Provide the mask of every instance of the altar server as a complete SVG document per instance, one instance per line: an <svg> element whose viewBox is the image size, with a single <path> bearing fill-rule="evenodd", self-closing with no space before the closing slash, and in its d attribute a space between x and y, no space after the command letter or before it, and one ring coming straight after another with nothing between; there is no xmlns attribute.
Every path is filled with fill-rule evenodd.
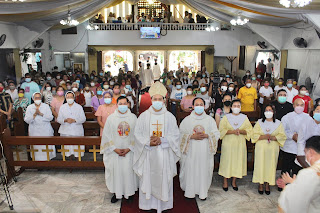
<svg viewBox="0 0 320 213"><path fill-rule="evenodd" d="M173 208L173 177L177 175L177 171L176 164L180 157L179 136L179 130L176 122L176 118L169 112L167 110L165 104L165 98L167 91L163 84L158 81L152 85L149 91L152 101L152 106L140 115L137 121L134 135L136 139L134 150L134 170L139 177L140 181L139 188L139 208L145 210L156 209L158 213L165 210Z"/></svg>
<svg viewBox="0 0 320 213"><path fill-rule="evenodd" d="M101 142L100 153L103 154L103 159L105 167L105 174L106 184L110 192L114 194L111 200L112 204L116 202L123 196L131 202L137 188L137 179L133 169L134 136L134 130L137 118L128 108L128 98L121 96L117 100L117 109L108 117L104 127Z"/></svg>
<svg viewBox="0 0 320 213"><path fill-rule="evenodd" d="M193 101L193 110L191 114L184 119L180 125L180 146L182 155L180 162L181 167L180 172L180 185L183 191L185 191L185 197L190 198L194 198L198 194L200 199L205 200L208 195L208 191L211 185L214 167L214 155L217 149L217 143L221 134L217 128L215 120L204 112L205 101L201 98L195 98Z"/></svg>
<svg viewBox="0 0 320 213"><path fill-rule="evenodd" d="M40 92L35 92L32 97L34 103L28 106L25 114L24 121L29 124L29 136L53 136L54 132L50 122L54 119L49 105L41 102L42 96ZM36 161L46 161L56 157L55 145L33 145L33 149L35 149L34 156L32 153L32 158ZM47 150L48 152L44 151Z"/></svg>
<svg viewBox="0 0 320 213"><path fill-rule="evenodd" d="M232 177L232 186L235 191L239 190L236 184L236 178L241 178L247 175L247 153L246 140L250 140L251 135L252 131L252 126L247 116L241 113L241 105L240 100L233 100L231 106L232 112L224 116L219 125L220 137L222 140L221 152L220 165L218 174L224 177L223 188L226 191L228 191L228 184L227 180Z"/></svg>
<svg viewBox="0 0 320 213"><path fill-rule="evenodd" d="M57 122L61 124L59 130L60 136L84 136L84 131L83 124L86 120L86 117L82 106L76 103L74 99L75 99L75 95L72 91L68 91L65 96L66 98L66 102L68 103L63 104L60 108L57 120ZM82 150L81 153L81 157L84 156L84 152L85 146L83 145L64 145L64 148L69 150L69 151L65 153L66 157L70 157L72 155L76 156L74 157L79 157L79 151L77 150Z"/></svg>
<svg viewBox="0 0 320 213"><path fill-rule="evenodd" d="M252 143L255 143L254 164L254 169L252 182L260 184L258 190L259 194L263 194L264 190L264 182L265 184L265 192L268 196L270 193L270 185L275 185L276 174L276 170L278 162L279 150L279 146L283 146L286 140L286 137L282 123L276 119L276 114L274 106L267 104L262 115L262 119L258 120L253 129L252 139Z"/></svg>

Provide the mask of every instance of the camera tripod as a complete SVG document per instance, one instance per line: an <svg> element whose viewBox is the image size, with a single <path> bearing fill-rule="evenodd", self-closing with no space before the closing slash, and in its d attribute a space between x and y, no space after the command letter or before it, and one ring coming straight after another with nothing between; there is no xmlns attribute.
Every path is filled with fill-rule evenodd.
<svg viewBox="0 0 320 213"><path fill-rule="evenodd" d="M6 163L8 166L8 163L6 159L4 158L3 157L0 161L0 178L1 184L3 187L3 189L5 193L6 199L7 199L10 210L13 210L13 203L11 198L9 189L8 185L8 181L4 172L4 170L2 166L1 161L7 162ZM16 182L16 178L13 176L13 172L9 169L7 170L10 172L12 177L13 177L13 181ZM10 168L9 166L8 168Z"/></svg>

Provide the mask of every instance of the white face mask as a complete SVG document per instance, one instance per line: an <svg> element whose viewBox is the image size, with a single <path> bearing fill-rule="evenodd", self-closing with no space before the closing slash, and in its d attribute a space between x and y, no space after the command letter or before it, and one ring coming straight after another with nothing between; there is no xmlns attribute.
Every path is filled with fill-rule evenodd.
<svg viewBox="0 0 320 213"><path fill-rule="evenodd" d="M41 100L34 100L34 102L36 105L40 105L41 104Z"/></svg>
<svg viewBox="0 0 320 213"><path fill-rule="evenodd" d="M267 119L273 118L273 112L269 111L265 111L264 114Z"/></svg>
<svg viewBox="0 0 320 213"><path fill-rule="evenodd" d="M57 78L59 81L60 77L61 76L56 76L56 80Z"/></svg>
<svg viewBox="0 0 320 213"><path fill-rule="evenodd" d="M232 112L235 114L239 114L241 110L240 108L232 108Z"/></svg>
<svg viewBox="0 0 320 213"><path fill-rule="evenodd" d="M77 92L78 90L78 88L72 88L73 93L74 92Z"/></svg>
<svg viewBox="0 0 320 213"><path fill-rule="evenodd" d="M233 87L229 87L229 91L231 92L235 89Z"/></svg>
<svg viewBox="0 0 320 213"><path fill-rule="evenodd" d="M74 99L67 99L67 103L71 105L72 104L74 103Z"/></svg>
<svg viewBox="0 0 320 213"><path fill-rule="evenodd" d="M191 91L187 91L188 96L189 95L192 95L193 92Z"/></svg>
<svg viewBox="0 0 320 213"><path fill-rule="evenodd" d="M221 86L221 91L225 92L225 90L226 92L228 88L226 87L228 86Z"/></svg>
<svg viewBox="0 0 320 213"><path fill-rule="evenodd" d="M95 86L95 83L90 83L91 87Z"/></svg>
<svg viewBox="0 0 320 213"><path fill-rule="evenodd" d="M246 85L249 89L251 87L251 83L247 83Z"/></svg>
<svg viewBox="0 0 320 213"><path fill-rule="evenodd" d="M307 91L304 90L303 92L301 89L300 94L302 95L306 95Z"/></svg>
<svg viewBox="0 0 320 213"><path fill-rule="evenodd" d="M51 90L51 87L46 87L46 90L49 91Z"/></svg>

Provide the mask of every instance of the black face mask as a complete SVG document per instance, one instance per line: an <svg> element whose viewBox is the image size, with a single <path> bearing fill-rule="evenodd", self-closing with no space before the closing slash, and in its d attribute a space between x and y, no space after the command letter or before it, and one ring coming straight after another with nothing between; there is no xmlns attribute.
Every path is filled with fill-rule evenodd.
<svg viewBox="0 0 320 213"><path fill-rule="evenodd" d="M198 85L193 85L193 89L199 88L198 87Z"/></svg>
<svg viewBox="0 0 320 213"><path fill-rule="evenodd" d="M225 100L224 105L228 107L231 106L231 101L226 101Z"/></svg>

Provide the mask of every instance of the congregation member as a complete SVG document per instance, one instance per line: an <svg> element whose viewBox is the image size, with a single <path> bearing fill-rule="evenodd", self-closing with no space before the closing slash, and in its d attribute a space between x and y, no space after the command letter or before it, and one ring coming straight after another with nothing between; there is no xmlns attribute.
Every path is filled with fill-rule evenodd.
<svg viewBox="0 0 320 213"><path fill-rule="evenodd" d="M219 109L217 108L222 108L223 106L222 99L225 94L228 93L228 82L224 80L222 80L219 85L218 91L215 96L215 110ZM213 93L212 89L213 91L213 82L211 82L209 88L209 94L212 94Z"/></svg>
<svg viewBox="0 0 320 213"><path fill-rule="evenodd" d="M104 104L100 105L95 113L96 118L97 116L97 121L100 127L100 136L102 136L103 130L108 117L112 114L113 114L117 107L117 105L113 104L112 101L113 96L111 92L107 91L109 92L104 92L103 96Z"/></svg>
<svg viewBox="0 0 320 213"><path fill-rule="evenodd" d="M53 98L50 104L53 115L56 119L57 119L60 108L64 103L65 99L64 92L64 90L62 86L58 86L57 89L57 95L54 97Z"/></svg>
<svg viewBox="0 0 320 213"><path fill-rule="evenodd" d="M258 92L260 88L260 83L257 79L256 74L252 74L251 79L251 86L257 90Z"/></svg>
<svg viewBox="0 0 320 213"><path fill-rule="evenodd" d="M294 88L293 87L293 81L292 79L288 79L286 85L287 96L287 100L289 103L293 103L293 98L297 95L299 94L298 90Z"/></svg>
<svg viewBox="0 0 320 213"><path fill-rule="evenodd" d="M202 98L205 102L205 110L209 109L209 108L214 101L209 95L209 92L207 91L207 87L203 82L200 86L200 93L198 93L197 92L196 97Z"/></svg>
<svg viewBox="0 0 320 213"><path fill-rule="evenodd" d="M32 95L37 92L40 92L40 89L38 84L33 81L32 80L31 75L28 73L26 73L25 76L25 81L26 82L22 83L21 88L24 89L25 93L25 97L28 98L29 103L31 103Z"/></svg>
<svg viewBox="0 0 320 213"><path fill-rule="evenodd" d="M91 89L90 91L90 87L89 83L86 83L84 88L83 93L85 99L85 103L84 107L91 107L91 104L92 98L94 95L94 93Z"/></svg>
<svg viewBox="0 0 320 213"><path fill-rule="evenodd" d="M214 167L214 156L217 150L218 141L220 137L220 133L214 120L211 116L207 115L204 109L205 103L202 98L195 98L193 101L193 109L192 114L184 118L179 128L181 137L180 138L181 157L180 164L180 172L179 176L181 189L185 192L184 196L188 198L194 198L197 194L201 200L205 200L208 195L208 191L211 185Z"/></svg>
<svg viewBox="0 0 320 213"><path fill-rule="evenodd" d="M221 149L221 153L220 164L218 174L224 177L223 184L223 190L228 192L228 179L232 177L232 187L235 191L239 191L236 183L236 179L247 175L247 151L246 140L250 140L252 132L252 126L247 116L241 113L241 104L240 100L233 100L231 106L231 113L224 116L219 125L220 137L222 141Z"/></svg>
<svg viewBox="0 0 320 213"><path fill-rule="evenodd" d="M79 83L77 82L73 82L72 85L72 90L75 95L75 102L81 106L84 106L85 104L85 98L83 94L79 91Z"/></svg>
<svg viewBox="0 0 320 213"><path fill-rule="evenodd" d="M278 81L278 86L277 84L274 88L275 96L277 96L279 90L286 90L286 86L284 84L284 79L283 78L279 78Z"/></svg>
<svg viewBox="0 0 320 213"><path fill-rule="evenodd" d="M299 98L304 100L305 105L304 110L305 113L310 113L311 109L311 105L312 99L307 95L308 91L306 87L307 86L301 85L299 88L299 94L297 95L293 98L293 102L297 99Z"/></svg>
<svg viewBox="0 0 320 213"><path fill-rule="evenodd" d="M90 85L90 89L93 93L95 96L97 93L97 87L95 82L93 81L95 80L91 80Z"/></svg>
<svg viewBox="0 0 320 213"><path fill-rule="evenodd" d="M0 113L6 115L7 119L7 120L11 120L11 116L13 105L13 103L10 94L6 93L5 94L4 87L3 83L0 82Z"/></svg>
<svg viewBox="0 0 320 213"><path fill-rule="evenodd" d="M263 82L263 86L261 86L259 90L259 95L260 97L259 102L261 107L261 109L263 105L265 100L266 99L270 101L271 101L272 97L273 97L273 93L274 93L272 88L269 85L269 81L268 79L264 79Z"/></svg>
<svg viewBox="0 0 320 213"><path fill-rule="evenodd" d="M99 87L101 86L97 87L97 93L96 95L92 97L91 104L92 108L93 106L94 111L97 111L99 106L103 104L104 104L103 91L101 87Z"/></svg>
<svg viewBox="0 0 320 213"><path fill-rule="evenodd" d="M131 202L132 202L134 195L138 188L138 184L136 175L133 169L134 144L135 142L134 134L137 117L128 109L128 98L120 96L117 100L117 109L109 116L104 128L103 129L100 152L103 156L103 160L105 167L105 177L107 188L113 195L111 199L111 203L115 203L123 197ZM99 107L98 112L103 105Z"/></svg>
<svg viewBox="0 0 320 213"><path fill-rule="evenodd" d="M302 134L301 129L303 125L309 125L310 122L313 122L313 119L307 114L303 112L305 105L303 99L298 98L293 104L294 111L289 113L283 117L281 121L284 127L287 139L283 147L279 148L281 149L280 154L282 158L282 169L281 173L288 173L291 175L297 174L301 167L296 164L295 161L297 154L297 149L298 133Z"/></svg>
<svg viewBox="0 0 320 213"><path fill-rule="evenodd" d="M47 72L46 75L46 79L45 83L48 83L53 86L56 86L56 83L54 78L52 78L51 73Z"/></svg>
<svg viewBox="0 0 320 213"><path fill-rule="evenodd" d="M252 87L250 78L247 78L245 84L246 85L239 89L238 98L240 99L241 103L241 111L253 111L255 110L256 100L258 98L257 95L257 91L256 89Z"/></svg>
<svg viewBox="0 0 320 213"><path fill-rule="evenodd" d="M13 109L16 111L18 111L19 108L21 108L23 113L23 117L25 117L26 110L29 105L28 99L24 97L24 89L20 88L19 87L18 96L19 98L14 101L13 104Z"/></svg>
<svg viewBox="0 0 320 213"><path fill-rule="evenodd" d="M181 109L177 109L177 102L180 103L183 97L185 97L187 95L185 89L182 88L182 84L181 81L177 81L175 86L170 95L171 105L171 112L175 117L177 113L178 112L176 111Z"/></svg>
<svg viewBox="0 0 320 213"><path fill-rule="evenodd" d="M53 136L54 132L50 122L53 118L53 116L49 106L41 101L42 97L41 93L39 92L33 94L32 98L34 103L28 106L25 114L24 121L29 125L28 130L29 136ZM52 159L56 157L55 145L31 145L36 150L32 155L32 159L36 161L47 161ZM46 152L42 150L53 150L49 152L49 157Z"/></svg>
<svg viewBox="0 0 320 213"><path fill-rule="evenodd" d="M46 83L44 87L41 89L41 93L42 93L44 99L44 103L48 104L49 106L53 98L53 95L51 91L52 88L50 83Z"/></svg>
<svg viewBox="0 0 320 213"><path fill-rule="evenodd" d="M284 89L279 89L277 93L277 100L273 101L272 104L273 105L275 106L276 115L276 119L280 120L287 114L294 111L293 105L287 101L287 91Z"/></svg>
<svg viewBox="0 0 320 213"><path fill-rule="evenodd" d="M8 93L10 95L13 102L17 99L19 98L18 95L18 91L16 87L14 82L12 81L10 81L8 87L9 85L9 89L4 92Z"/></svg>
<svg viewBox="0 0 320 213"><path fill-rule="evenodd" d="M84 112L83 107L75 102L75 95L72 91L68 91L65 96L66 99L66 103L61 106L58 114L57 121L60 125L58 133L62 136L84 136L84 131L83 124L86 120L86 117ZM76 157L80 157L78 152L74 150L84 150L86 146L82 145L62 145L65 149L70 150L64 154L67 157L73 156L70 158ZM81 157L83 157L85 152L81 152Z"/></svg>
<svg viewBox="0 0 320 213"><path fill-rule="evenodd" d="M304 169L299 172L297 176L292 177L287 173L283 174L278 184L280 186L285 189L282 191L278 200L279 208L278 208L280 213L299 213L303 212L310 213L318 213L320 208L320 180L319 176L320 172L320 135L309 138L306 142L305 147L305 154L306 160L310 163L310 167Z"/></svg>
<svg viewBox="0 0 320 213"><path fill-rule="evenodd" d="M252 182L255 183L259 183L258 192L263 195L264 190L267 195L271 194L270 193L270 184L271 186L275 185L277 164L278 166L279 147L284 145L286 139L286 135L282 124L276 117L276 112L274 106L268 104L264 109L262 113L262 119L258 120L253 129L251 140L255 145L254 158L254 168Z"/></svg>
<svg viewBox="0 0 320 213"><path fill-rule="evenodd" d="M133 168L138 177L140 182L139 187L139 209L146 210L156 209L158 213L165 210L173 208L173 179L177 174L176 164L180 157L179 134L179 129L176 122L176 118L165 108L164 98L166 97L167 91L164 85L158 81L152 85L149 91L153 105L146 111L141 114L136 122L135 133L134 161Z"/></svg>
<svg viewBox="0 0 320 213"><path fill-rule="evenodd" d="M220 122L227 113L228 115L231 111L231 108L232 98L230 94L226 94L222 97L222 101L223 107L217 109L215 115L215 120L218 127L219 127Z"/></svg>
<svg viewBox="0 0 320 213"><path fill-rule="evenodd" d="M112 103L115 104L117 103L117 99L121 96L120 91L120 85L117 83L116 83L113 88L113 94Z"/></svg>
<svg viewBox="0 0 320 213"><path fill-rule="evenodd" d="M236 87L234 83L230 83L228 86L228 92L231 96L233 101L234 100L237 99L237 94Z"/></svg>
<svg viewBox="0 0 320 213"><path fill-rule="evenodd" d="M186 90L186 96L182 97L182 99L180 105L182 111L187 112L191 112L193 110L192 105L193 101L195 98L194 94L193 93L192 86L188 86Z"/></svg>

